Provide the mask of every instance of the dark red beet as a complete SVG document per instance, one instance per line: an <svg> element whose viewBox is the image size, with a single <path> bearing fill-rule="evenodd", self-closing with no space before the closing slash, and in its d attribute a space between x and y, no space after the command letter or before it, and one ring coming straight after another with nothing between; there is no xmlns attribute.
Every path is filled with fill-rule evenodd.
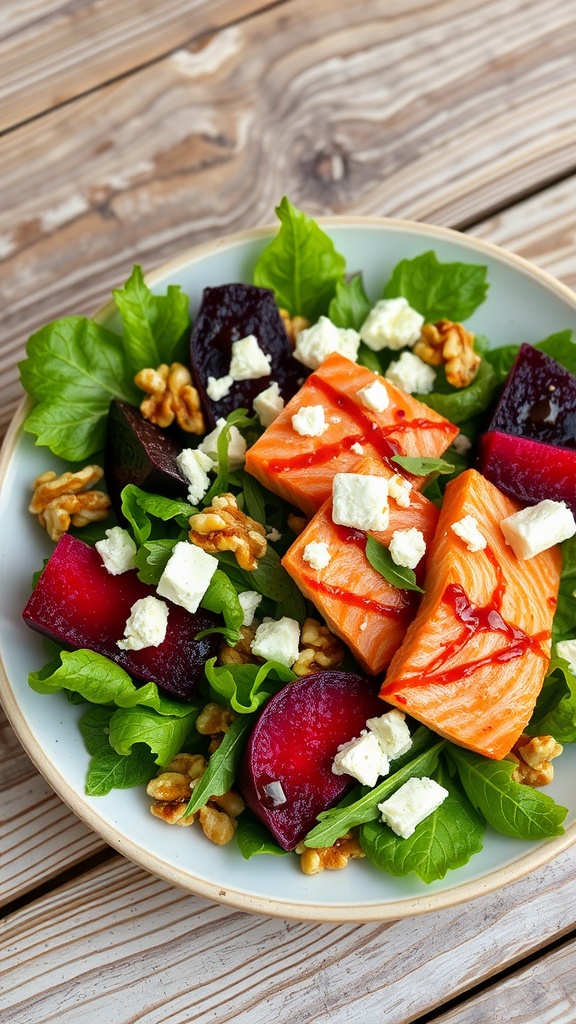
<svg viewBox="0 0 576 1024"><path fill-rule="evenodd" d="M117 516L121 519L121 490L129 483L133 483L145 490L155 493L159 492L170 497L187 497L187 483L175 460L182 449L177 442L154 424L144 419L138 409L120 400L112 400L108 414L105 449L105 477L112 504Z"/></svg>
<svg viewBox="0 0 576 1024"><path fill-rule="evenodd" d="M479 448L479 467L481 472L504 493L526 505L533 505L546 498L566 502L576 516L576 450L558 447L521 437L492 431L481 436Z"/></svg>
<svg viewBox="0 0 576 1024"><path fill-rule="evenodd" d="M531 345L523 344L520 349L493 417L487 430L524 437L540 442L572 448L576 448L576 377L545 353Z"/></svg>
<svg viewBox="0 0 576 1024"><path fill-rule="evenodd" d="M251 412L253 399L274 380L278 383L281 395L286 402L298 390L299 382L308 371L292 357L292 349L280 316L272 291L245 284L235 283L205 289L191 339L191 363L195 384L199 392L204 409L208 411L212 427L218 418L225 417L235 408L247 408ZM229 374L232 342L254 334L263 353L271 356L271 374L260 378L235 382L228 395L216 402L211 400L206 393L209 377L220 378Z"/></svg>
<svg viewBox="0 0 576 1024"><path fill-rule="evenodd" d="M155 593L155 588L141 582L133 570L114 577L107 572L97 551L82 541L69 535L64 535L55 548L23 613L23 618L32 628L73 649L88 648L112 659L137 679L154 682L172 695L187 701L191 699L201 678L205 661L216 654L219 641L218 633L196 641L195 634L220 623L219 617L202 609L193 614L170 602L166 639L157 647L149 647L139 651L124 651L116 646L116 641L122 638L131 607L136 600Z"/></svg>
<svg viewBox="0 0 576 1024"><path fill-rule="evenodd" d="M368 718L384 714L386 707L375 692L373 682L361 676L339 671L323 671L290 683L268 702L253 731L240 768L240 790L247 805L262 821L284 849L293 849L304 837L313 825L319 813L338 802L356 782L349 776L332 774L331 767L338 746L359 735ZM264 790L264 786L279 781L287 801L277 807Z"/></svg>

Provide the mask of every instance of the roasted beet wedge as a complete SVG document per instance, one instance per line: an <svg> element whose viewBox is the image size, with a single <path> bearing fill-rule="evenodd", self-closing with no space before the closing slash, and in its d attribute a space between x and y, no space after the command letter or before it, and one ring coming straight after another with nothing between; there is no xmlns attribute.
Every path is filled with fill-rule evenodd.
<svg viewBox="0 0 576 1024"><path fill-rule="evenodd" d="M545 353L530 345L522 344L493 417L488 427L489 431L524 437L532 440L576 449L576 377Z"/></svg>
<svg viewBox="0 0 576 1024"><path fill-rule="evenodd" d="M235 408L248 408L251 412L253 399L273 381L278 383L281 395L287 402L298 389L298 383L308 371L294 360L290 343L281 319L272 291L245 284L233 283L205 289L191 339L191 364L195 384L200 394L203 407L208 412L212 427L218 418L225 417ZM229 374L232 342L250 335L255 336L262 351L271 357L271 375L250 380L241 380L233 383L228 394L216 402L207 396L208 377L219 379Z"/></svg>
<svg viewBox="0 0 576 1024"><path fill-rule="evenodd" d="M494 431L490 431L481 437L479 447L479 466L481 473L504 493L526 505L533 505L546 498L566 502L576 516L576 450L565 447L558 447L529 439Z"/></svg>
<svg viewBox="0 0 576 1024"><path fill-rule="evenodd" d="M376 694L373 682L355 674L327 670L290 683L268 702L252 734L240 768L240 790L247 805L263 822L283 848L291 850L301 841L313 825L318 814L339 801L356 782L349 776L332 774L331 767L338 746L358 736L369 718L384 714L386 707Z"/></svg>
<svg viewBox="0 0 576 1024"><path fill-rule="evenodd" d="M144 419L138 409L120 400L112 400L108 414L105 450L105 477L112 504L117 516L121 519L121 490L129 483L133 483L145 490L164 494L171 497L185 497L187 493L187 483L176 462L176 457L182 449L178 443L154 424Z"/></svg>
<svg viewBox="0 0 576 1024"><path fill-rule="evenodd" d="M191 699L201 678L205 661L216 654L219 641L218 633L195 641L196 633L220 623L219 617L201 609L194 615L170 602L166 639L157 647L149 647L139 651L122 651L115 642L123 637L125 623L136 600L155 593L155 589L139 581L134 570L115 577L107 572L97 551L82 541L69 535L64 535L53 552L23 613L23 618L32 628L73 649L88 648L112 659L137 679L154 682L174 696L186 701Z"/></svg>

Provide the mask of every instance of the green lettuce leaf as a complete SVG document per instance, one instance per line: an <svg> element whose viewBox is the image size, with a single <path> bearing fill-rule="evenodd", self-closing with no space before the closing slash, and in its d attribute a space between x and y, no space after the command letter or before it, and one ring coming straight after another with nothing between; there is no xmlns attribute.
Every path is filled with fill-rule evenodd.
<svg viewBox="0 0 576 1024"><path fill-rule="evenodd" d="M122 789L145 785L155 774L157 769L152 752L144 745L134 745L131 755L125 756L117 753L109 747L107 751L100 751L91 758L86 780L85 791L88 796L104 796L113 789Z"/></svg>
<svg viewBox="0 0 576 1024"><path fill-rule="evenodd" d="M572 671L568 662L554 653L550 663L550 667L530 722L524 731L530 736L551 735L560 743L576 743L576 677Z"/></svg>
<svg viewBox="0 0 576 1024"><path fill-rule="evenodd" d="M265 854L280 856L285 856L289 853L277 844L266 827L248 810L244 810L237 820L237 827L235 836L241 855L247 860L256 855Z"/></svg>
<svg viewBox="0 0 576 1024"><path fill-rule="evenodd" d="M141 267L136 264L129 279L122 288L112 292L123 323L124 346L128 370L133 374L145 367L158 367L161 363L187 362L187 336L190 328L189 301L178 285L169 285L165 296L154 295L145 283Z"/></svg>
<svg viewBox="0 0 576 1024"><path fill-rule="evenodd" d="M121 502L122 513L130 524L137 546L144 544L150 538L154 531L153 519L157 519L164 523L174 520L178 534L183 530L187 532L189 517L197 512L196 508L183 500L173 499L157 494L146 492L136 485L130 484L122 489Z"/></svg>
<svg viewBox="0 0 576 1024"><path fill-rule="evenodd" d="M272 695L296 678L295 674L288 668L277 662L267 662L263 665L251 664L235 664L216 666L214 657L205 664L205 672L212 694L217 701L224 701L236 712L241 714L252 713L259 709Z"/></svg>
<svg viewBox="0 0 576 1024"><path fill-rule="evenodd" d="M339 281L336 286L336 292L330 303L328 310L328 318L337 326L343 328L352 328L358 331L364 322L371 309L372 305L365 292L361 274L356 274L346 281Z"/></svg>
<svg viewBox="0 0 576 1024"><path fill-rule="evenodd" d="M473 382L465 388L458 389L447 383L442 367L437 372L437 376L434 392L424 395L418 395L419 400L455 424L460 424L485 411L488 407L493 396L498 382L496 373L491 364L486 358L482 358L477 374Z"/></svg>
<svg viewBox="0 0 576 1024"><path fill-rule="evenodd" d="M255 267L253 280L256 286L273 289L279 307L286 309L292 315L302 315L313 321L327 312L338 283L343 280L345 271L345 260L335 249L333 242L313 219L297 209L284 197L276 210L281 226L277 235L261 254Z"/></svg>
<svg viewBox="0 0 576 1024"><path fill-rule="evenodd" d="M443 318L459 322L468 318L485 300L488 288L486 280L487 268L481 265L462 263L441 263L432 250L411 259L404 259L396 266L384 291L384 298L404 296L412 307L422 314L427 322L433 322Z"/></svg>
<svg viewBox="0 0 576 1024"><path fill-rule="evenodd" d="M423 589L417 584L415 574L412 569L397 565L393 560L388 548L368 534L365 551L368 561L391 585L397 588L424 593Z"/></svg>
<svg viewBox="0 0 576 1024"><path fill-rule="evenodd" d="M158 714L153 708L140 706L118 708L111 716L109 724L109 742L114 751L121 755L130 755L136 745L145 744L156 756L156 765L168 765L179 751L183 748L186 738L193 727L199 712L199 706L187 705L184 713L178 716Z"/></svg>

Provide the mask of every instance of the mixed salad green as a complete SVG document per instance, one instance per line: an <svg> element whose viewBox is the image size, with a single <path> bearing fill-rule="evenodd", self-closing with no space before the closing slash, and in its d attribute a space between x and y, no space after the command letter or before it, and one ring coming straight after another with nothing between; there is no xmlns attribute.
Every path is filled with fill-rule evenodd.
<svg viewBox="0 0 576 1024"><path fill-rule="evenodd" d="M330 846L353 826L359 826L362 847L374 865L397 876L415 871L426 883L442 877L481 849L486 823L509 836L534 840L559 835L567 812L542 791L512 781L512 762L495 762L449 743L415 724L412 749L394 762L392 773L371 790L357 786L340 805L323 813L305 841L310 846ZM142 786L180 751L205 752L208 739L195 730L196 717L209 699L229 707L237 716L194 790L188 810L191 814L211 797L230 790L251 728L268 698L295 678L293 671L278 663L225 665L209 660L198 697L186 705L160 691L153 682L137 686L120 666L90 650L61 650L50 643L50 660L42 670L29 674L30 687L42 694L64 691L70 701L85 706L79 725L91 759L86 782L87 795L102 796L115 787ZM176 361L188 363L189 302L178 286L169 286L165 295L153 295L137 265L124 286L113 293L121 324L118 332L95 320L73 315L47 325L29 339L20 377L34 404L24 427L55 454L74 465L100 461L109 402L117 397L137 406L143 397L132 381L138 370ZM274 537L254 573L243 571L230 553L218 554L219 565L201 605L223 616L220 632L230 646L238 641L244 613L237 594L250 589L263 596L258 615L304 620L311 608L279 562L291 539L287 505L242 470L230 469L227 453L232 425L252 444L262 430L257 418L240 409L230 415L218 441L218 468L203 505L222 492L234 492L240 507ZM336 326L359 328L373 304L365 291L361 272L348 276L345 261L319 225L284 199L278 209L281 230L260 256L253 270L253 284L273 290L279 307L313 321L326 314ZM440 262L432 251L413 258L401 260L383 285L383 297L403 296L427 320L467 320L487 297L487 268L473 264ZM189 517L198 510L188 503L128 485L124 491L122 509L137 547L136 565L142 582L157 584L176 542L187 538ZM483 357L475 380L463 390L452 387L439 367L433 392L419 399L456 424L473 443L495 393L508 374L519 346L491 347L487 339L477 337L476 347ZM377 805L410 777L430 775L450 792L448 799L405 840L380 823ZM561 743L576 742L576 678L567 662L554 655L528 734L550 733ZM564 565L552 640L576 637L576 538L563 544ZM243 856L285 853L248 810L238 818L237 841ZM442 459L419 469L434 476L425 494L440 505L446 480L467 467L467 457L451 447ZM543 339L539 347L576 373L576 343L570 329ZM382 374L396 353L372 351L362 343L357 361ZM375 544L367 553L373 566L399 587L411 584L398 575ZM110 520L83 529L79 535L93 544L112 525ZM350 655L343 667L358 671Z"/></svg>

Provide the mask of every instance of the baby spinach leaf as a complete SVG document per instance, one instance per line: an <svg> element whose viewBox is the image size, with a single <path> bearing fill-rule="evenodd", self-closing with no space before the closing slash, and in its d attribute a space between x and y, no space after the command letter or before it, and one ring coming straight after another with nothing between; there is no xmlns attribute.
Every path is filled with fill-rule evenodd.
<svg viewBox="0 0 576 1024"><path fill-rule="evenodd" d="M453 464L444 459L431 457L420 457L402 456L394 455L391 460L396 463L402 468L413 475L419 475L426 476L432 473L443 474L452 474L455 468Z"/></svg>
<svg viewBox="0 0 576 1024"><path fill-rule="evenodd" d="M152 752L144 745L135 745L129 755L125 756L117 753L109 747L108 751L100 751L93 756L89 766L85 788L86 794L90 796L104 796L113 789L130 788L146 784L155 774L156 768Z"/></svg>
<svg viewBox="0 0 576 1024"><path fill-rule="evenodd" d="M291 578L281 565L280 558L276 551L269 545L263 558L259 559L257 568L251 572L240 569L234 556L228 552L218 553L217 557L220 563L226 567L226 573L239 591L253 590L272 600L276 604L281 615L292 617L302 624L306 617L306 605L301 593Z"/></svg>
<svg viewBox="0 0 576 1024"><path fill-rule="evenodd" d="M164 539L147 541L140 546L135 557L136 566L139 579L146 584L157 586L161 576L165 569L168 561L176 544L180 538Z"/></svg>
<svg viewBox="0 0 576 1024"><path fill-rule="evenodd" d="M224 701L236 712L242 714L255 712L275 693L297 677L290 669L279 663L270 661L263 665L249 664L233 664L216 666L214 657L205 664L205 673L212 693L217 700Z"/></svg>
<svg viewBox="0 0 576 1024"><path fill-rule="evenodd" d="M213 796L223 795L232 787L239 762L255 720L256 715L243 715L236 719L225 734L219 747L210 756L207 769L197 783L185 812L185 817L199 810Z"/></svg>
<svg viewBox="0 0 576 1024"><path fill-rule="evenodd" d="M96 705L90 707L79 721L79 728L87 750L92 756L102 752L110 753L109 728L110 719L115 709L108 706Z"/></svg>
<svg viewBox="0 0 576 1024"><path fill-rule="evenodd" d="M247 860L256 855L265 854L280 856L285 856L289 853L276 843L268 830L250 811L244 810L237 820L237 827L235 836L241 855Z"/></svg>
<svg viewBox="0 0 576 1024"><path fill-rule="evenodd" d="M187 529L188 519L198 510L187 502L183 500L174 499L148 492L133 484L129 484L121 491L122 512L132 528L136 544L139 546L147 542L153 531L153 519L158 519L164 523L174 520L179 529Z"/></svg>
<svg viewBox="0 0 576 1024"><path fill-rule="evenodd" d="M393 586L397 588L424 593L423 589L417 585L415 573L412 569L397 565L393 560L387 547L368 534L365 551L367 558L371 565Z"/></svg>
<svg viewBox="0 0 576 1024"><path fill-rule="evenodd" d="M567 661L555 654L551 659L549 671L537 701L532 718L525 731L529 736L552 735L560 743L576 743L576 678Z"/></svg>
<svg viewBox="0 0 576 1024"><path fill-rule="evenodd" d="M497 385L503 384L510 372L519 350L520 345L510 344L492 349L488 349L483 353L484 357L491 365L495 373Z"/></svg>
<svg viewBox="0 0 576 1024"><path fill-rule="evenodd" d="M186 344L190 327L189 301L178 285L169 285L165 296L154 295L145 283L141 267L135 264L130 277L123 287L112 292L123 323L124 348L129 371L133 374L146 367L157 368L161 363L187 362Z"/></svg>
<svg viewBox="0 0 576 1024"><path fill-rule="evenodd" d="M339 281L336 286L336 292L330 303L328 310L328 318L337 326L343 328L351 328L358 331L366 319L372 307L364 289L362 275L356 274L346 281Z"/></svg>
<svg viewBox="0 0 576 1024"><path fill-rule="evenodd" d="M446 380L443 368L438 369L434 391L429 394L418 396L419 400L453 423L459 424L485 411L489 405L495 391L498 382L495 371L490 363L486 358L482 358L476 377L471 384L466 387L458 389L449 384Z"/></svg>
<svg viewBox="0 0 576 1024"><path fill-rule="evenodd" d="M198 706L186 705L184 714L177 716L159 714L151 708L139 706L118 708L111 716L109 724L110 733L109 737L110 745L119 755L129 755L136 744L145 744L156 755L156 764L167 765L183 747L187 736L194 725L199 711Z"/></svg>
<svg viewBox="0 0 576 1024"><path fill-rule="evenodd" d="M281 226L277 235L261 254L254 269L254 285L274 290L278 306L287 310L292 315L303 315L313 322L327 312L338 283L343 280L345 271L345 260L336 250L332 241L314 220L295 208L285 196L276 210Z"/></svg>
<svg viewBox="0 0 576 1024"><path fill-rule="evenodd" d="M441 263L432 250L411 259L404 259L396 266L384 291L384 298L404 296L412 307L422 314L429 323L444 318L459 322L468 318L485 299L488 287L486 280L487 268L481 265L462 263Z"/></svg>
<svg viewBox="0 0 576 1024"><path fill-rule="evenodd" d="M201 607L219 614L223 615L228 630L237 631L243 623L244 613L235 588L224 571L217 569L214 573L208 587L201 601Z"/></svg>
<svg viewBox="0 0 576 1024"><path fill-rule="evenodd" d="M535 346L540 349L557 361L571 373L576 374L576 342L572 329L568 329L555 333L549 336Z"/></svg>
<svg viewBox="0 0 576 1024"><path fill-rule="evenodd" d="M564 830L562 824L568 812L566 808L556 804L551 797L529 786L514 782L511 777L515 765L510 760L494 761L451 744L448 750L450 760L456 767L460 780L469 799L474 806L496 830L513 837L532 840L539 840L562 834Z"/></svg>

